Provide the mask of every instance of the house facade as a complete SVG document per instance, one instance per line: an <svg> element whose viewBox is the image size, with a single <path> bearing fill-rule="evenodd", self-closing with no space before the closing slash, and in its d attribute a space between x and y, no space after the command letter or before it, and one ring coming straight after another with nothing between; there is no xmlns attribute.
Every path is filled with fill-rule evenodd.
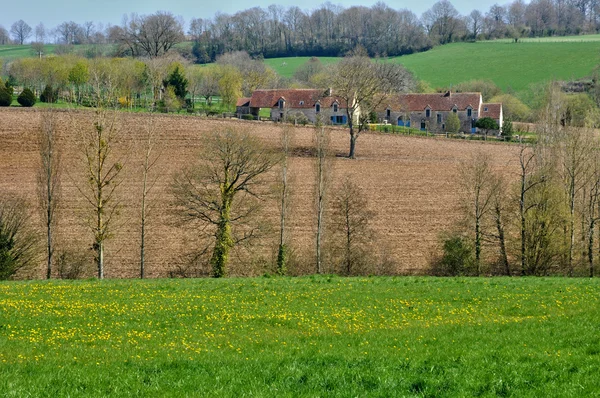
<svg viewBox="0 0 600 398"><path fill-rule="evenodd" d="M272 90L255 90L250 98L240 98L236 105L236 112L240 118L243 115L252 115L258 118L260 109L270 109L270 119L274 121L292 120L303 114L310 123L316 123L318 119L327 124L342 125L347 124L346 105L344 100L333 95L330 89L325 91L316 89L276 89Z"/></svg>
<svg viewBox="0 0 600 398"><path fill-rule="evenodd" d="M446 122L451 113L456 113L460 122L460 132L477 132L476 123L478 119L485 117L492 117L502 128L503 120L502 104L494 103L483 103L481 93L453 93L449 91L445 93L425 94L403 94L388 97L379 108L377 113L379 119L393 125L404 126L440 133L446 131Z"/></svg>

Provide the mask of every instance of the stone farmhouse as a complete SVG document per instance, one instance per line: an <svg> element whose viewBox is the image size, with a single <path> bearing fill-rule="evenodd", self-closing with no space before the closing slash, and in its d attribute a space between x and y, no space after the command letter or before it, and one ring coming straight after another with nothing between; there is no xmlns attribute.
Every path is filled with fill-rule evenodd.
<svg viewBox="0 0 600 398"><path fill-rule="evenodd" d="M453 93L449 91L445 93L425 94L404 94L388 97L380 106L377 113L380 120L394 125L410 127L433 132L444 132L446 128L445 123L451 112L456 113L461 123L460 131L473 133L477 132L476 123L479 118L489 117L495 120L501 128L503 123L503 114L502 103L483 103L481 93Z"/></svg>
<svg viewBox="0 0 600 398"><path fill-rule="evenodd" d="M325 123L336 125L347 125L346 104L344 100L333 95L331 89L326 90L312 89L275 89L271 90L255 90L250 98L241 98L237 101L236 108L236 113L240 118L243 115L252 115L257 118L261 108L265 108L270 109L270 118L274 121L280 121L294 118L301 114L305 116L309 122L314 123L319 119Z"/></svg>

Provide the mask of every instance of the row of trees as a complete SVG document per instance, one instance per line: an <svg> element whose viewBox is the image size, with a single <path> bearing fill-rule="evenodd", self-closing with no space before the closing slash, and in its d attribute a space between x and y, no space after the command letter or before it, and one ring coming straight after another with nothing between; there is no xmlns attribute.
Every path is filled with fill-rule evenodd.
<svg viewBox="0 0 600 398"><path fill-rule="evenodd" d="M273 150L249 135L230 129L217 131L205 138L196 162L175 175L171 184L172 210L183 228L197 227L198 234L191 262L179 276L196 275L191 269L210 267L210 275L217 277L227 276L231 249L239 245L251 245L263 237L264 222L258 218L261 208L264 214L280 213L277 263L271 269L279 274L286 274L293 245L290 241L287 224L289 205L288 157L291 153L293 138L291 130L284 128L281 133L281 148ZM76 269L82 255L76 255L57 245L56 231L61 221L63 196L62 183L65 173L63 148L58 142L64 139L56 114L50 110L42 114L38 137L40 160L37 166L38 207L43 228L33 228L31 212L22 199L1 195L0 200L0 279L10 278L23 268L37 266L43 256L46 260L45 277L73 277L84 276ZM123 222L120 217L123 201L130 149L121 141L122 131L114 113L98 107L91 121L75 117L69 127L76 135L79 149L78 172L71 165L68 173L85 205L80 215L89 232L97 277L101 279L105 276L105 245ZM374 245L368 226L371 215L364 195L352 180L346 179L332 196L330 210L325 211L325 203L329 199L331 176L328 131L319 126L315 135L316 204L315 215L317 219L315 272L338 272L350 275L374 271L366 266L369 251ZM127 218L126 222L139 224L139 277L144 278L146 271L146 240L152 232L147 226L156 213L152 209L154 184L161 175L156 166L161 156L162 137L151 119L143 127L143 168L138 221ZM273 209L264 209L265 198L275 195ZM42 256L42 239L46 255Z"/></svg>
<svg viewBox="0 0 600 398"><path fill-rule="evenodd" d="M298 6L287 7L272 5L266 8L255 7L232 14L219 13L210 19L191 18L186 37L183 19L162 11L149 15L132 14L125 17L122 24L105 26L89 21L82 24L67 20L49 31L41 22L34 29L22 20L15 22L8 31L0 25L0 45L11 41L20 44L34 38L35 42L44 43L51 37L58 44L108 43L120 45L118 52L122 55L157 57L164 54L177 44L190 39L194 44L193 55L198 63L214 62L219 55L234 51L246 51L253 56L274 57L282 56L319 55L339 56L361 45L369 50L369 55L399 55L426 50L432 46L457 41L511 37L512 38L595 33L600 29L600 3L596 0L535 0L528 3L518 0L503 6L495 4L485 11L475 9L466 15L461 14L449 0L440 0L419 17L410 10L394 10L382 1L371 7L357 6L346 8L327 2L312 11L303 11Z"/></svg>
<svg viewBox="0 0 600 398"><path fill-rule="evenodd" d="M9 67L9 73L11 84L33 89L39 96L45 92L54 93L48 102L53 102L59 99L83 105L94 105L98 96L109 98L111 102L125 108L162 106L168 110L176 110L184 106L194 106L192 99L203 98L207 104L211 104L213 97L219 96L225 106L232 107L241 95L248 95L257 88L271 88L280 86L280 80L277 74L261 62L250 59L246 53L238 55L226 56L215 65L208 68L186 64L184 60L175 54L155 58L135 59L130 58L88 59L69 55L49 58L24 58L12 62Z"/></svg>
<svg viewBox="0 0 600 398"><path fill-rule="evenodd" d="M563 104L559 91L554 91L543 121L539 126L537 143L532 146L522 146L518 153L518 175L514 184L508 184L505 170L492 169L490 158L480 153L460 167L457 183L462 187L464 220L444 242L444 255L434 261L434 271L443 274L477 274L490 273L512 275L586 274L594 277L600 251L598 221L600 217L600 165L597 154L600 142L593 130L573 127L564 122Z"/></svg>

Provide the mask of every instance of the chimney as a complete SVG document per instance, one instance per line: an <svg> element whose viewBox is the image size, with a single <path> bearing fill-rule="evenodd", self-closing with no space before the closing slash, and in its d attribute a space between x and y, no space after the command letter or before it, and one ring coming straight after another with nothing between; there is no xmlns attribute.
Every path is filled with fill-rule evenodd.
<svg viewBox="0 0 600 398"><path fill-rule="evenodd" d="M333 95L333 91L332 88L328 88L325 92L325 96L328 97Z"/></svg>
<svg viewBox="0 0 600 398"><path fill-rule="evenodd" d="M451 91L449 90L442 96L447 97L451 97Z"/></svg>

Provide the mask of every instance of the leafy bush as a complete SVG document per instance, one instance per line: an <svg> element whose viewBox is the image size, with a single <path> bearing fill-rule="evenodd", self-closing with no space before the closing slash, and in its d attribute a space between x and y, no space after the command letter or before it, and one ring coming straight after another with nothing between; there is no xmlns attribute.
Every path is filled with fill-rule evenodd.
<svg viewBox="0 0 600 398"><path fill-rule="evenodd" d="M17 99L17 101L21 106L26 107L32 107L36 102L36 98L34 94L30 89L26 88L25 88L20 94Z"/></svg>
<svg viewBox="0 0 600 398"><path fill-rule="evenodd" d="M54 103L57 101L58 95L58 90L54 90L51 85L46 85L41 95L40 96L40 101L44 103Z"/></svg>
<svg viewBox="0 0 600 398"><path fill-rule="evenodd" d="M244 120L256 120L255 116L250 114L245 114L240 117Z"/></svg>
<svg viewBox="0 0 600 398"><path fill-rule="evenodd" d="M453 234L443 240L443 252L442 256L434 260L431 267L432 273L437 276L447 276L470 275L474 267L474 251L470 242L464 237L457 234Z"/></svg>
<svg viewBox="0 0 600 398"><path fill-rule="evenodd" d="M4 87L0 86L0 106L5 107L7 107L11 105L12 101L12 96Z"/></svg>

